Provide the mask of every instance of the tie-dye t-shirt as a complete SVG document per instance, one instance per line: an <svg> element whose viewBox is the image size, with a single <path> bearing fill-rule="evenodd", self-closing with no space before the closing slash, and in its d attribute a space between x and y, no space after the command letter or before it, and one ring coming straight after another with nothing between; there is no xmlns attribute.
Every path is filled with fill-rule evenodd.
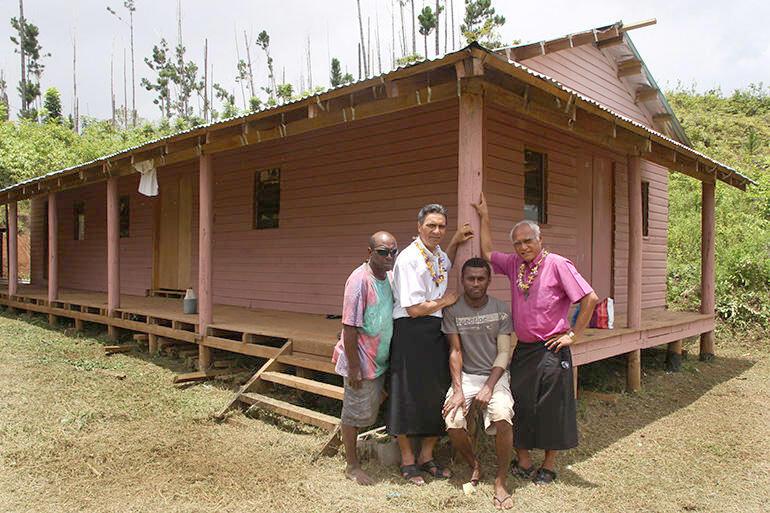
<svg viewBox="0 0 770 513"><path fill-rule="evenodd" d="M342 324L357 327L358 356L359 355L362 379L373 379L384 373L388 366L391 339L393 330L392 312L393 308L393 298L389 273L385 280L377 280L368 269L368 265L365 263L350 274L345 286L342 317ZM335 369L338 374L348 377L348 362L344 347L344 329L331 359L336 365Z"/></svg>

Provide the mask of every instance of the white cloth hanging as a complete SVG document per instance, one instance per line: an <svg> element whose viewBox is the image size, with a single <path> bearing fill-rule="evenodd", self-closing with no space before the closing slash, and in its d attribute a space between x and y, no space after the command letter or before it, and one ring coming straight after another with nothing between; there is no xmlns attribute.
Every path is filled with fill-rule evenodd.
<svg viewBox="0 0 770 513"><path fill-rule="evenodd" d="M142 194L148 196L157 196L158 192L157 169L154 167L152 159L132 164L133 166L141 175L138 191Z"/></svg>

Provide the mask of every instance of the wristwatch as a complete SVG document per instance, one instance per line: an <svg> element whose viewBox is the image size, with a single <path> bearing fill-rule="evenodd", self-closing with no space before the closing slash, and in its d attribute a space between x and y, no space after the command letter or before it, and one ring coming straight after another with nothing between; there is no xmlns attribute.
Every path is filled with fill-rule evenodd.
<svg viewBox="0 0 770 513"><path fill-rule="evenodd" d="M573 341L574 342L576 338L575 334L571 329L567 334Z"/></svg>

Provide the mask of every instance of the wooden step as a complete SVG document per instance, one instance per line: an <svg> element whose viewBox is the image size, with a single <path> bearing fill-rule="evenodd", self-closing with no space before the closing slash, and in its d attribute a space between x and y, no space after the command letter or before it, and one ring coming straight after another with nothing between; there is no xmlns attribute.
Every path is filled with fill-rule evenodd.
<svg viewBox="0 0 770 513"><path fill-rule="evenodd" d="M328 415L259 394L253 393L244 393L239 396L240 401L267 409L277 413L304 423L314 425L332 431L341 423L339 418Z"/></svg>
<svg viewBox="0 0 770 513"><path fill-rule="evenodd" d="M344 392L344 388L339 386L329 384L301 377L279 372L268 371L261 374L261 379L270 382L305 391L339 400L343 400Z"/></svg>
<svg viewBox="0 0 770 513"><path fill-rule="evenodd" d="M296 354L291 354L289 355L281 355L278 359L279 362L298 367L315 370L331 374L335 374L335 366L330 359L307 356L300 356Z"/></svg>

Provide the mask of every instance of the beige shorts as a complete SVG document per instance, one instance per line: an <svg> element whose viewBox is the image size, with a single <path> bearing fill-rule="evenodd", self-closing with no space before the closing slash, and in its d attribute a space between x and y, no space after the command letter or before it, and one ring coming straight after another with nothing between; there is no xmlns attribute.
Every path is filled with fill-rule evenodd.
<svg viewBox="0 0 770 513"><path fill-rule="evenodd" d="M493 435L497 432L494 423L503 420L512 425L514 400L510 391L510 375L506 369L501 376L494 387L491 398L483 414L486 434ZM468 411L472 402L487 380L488 376L468 374L462 372L462 379L463 394L465 399L465 411ZM454 412L450 412L445 418L447 429L467 429L467 423L462 408L457 408ZM450 387L445 398L445 402L451 398L454 390Z"/></svg>

